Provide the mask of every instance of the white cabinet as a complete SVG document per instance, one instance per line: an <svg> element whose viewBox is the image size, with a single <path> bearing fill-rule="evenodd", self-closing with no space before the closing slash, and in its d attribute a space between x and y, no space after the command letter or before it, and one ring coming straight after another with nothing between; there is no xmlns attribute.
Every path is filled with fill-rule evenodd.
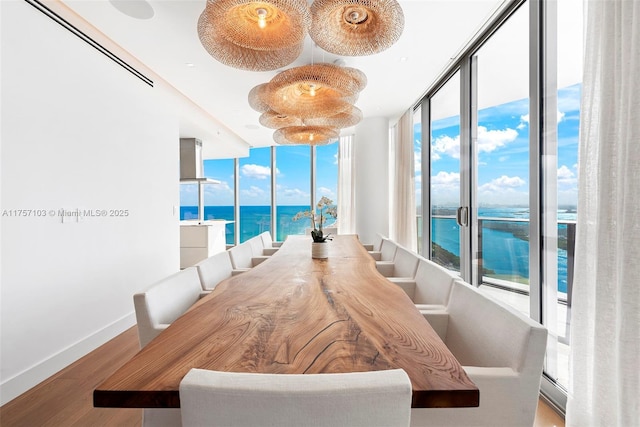
<svg viewBox="0 0 640 427"><path fill-rule="evenodd" d="M227 224L233 221L218 220L198 222L182 221L180 227L180 268L186 268L194 265L200 261L205 259L215 254L226 250L226 242L225 229Z"/></svg>

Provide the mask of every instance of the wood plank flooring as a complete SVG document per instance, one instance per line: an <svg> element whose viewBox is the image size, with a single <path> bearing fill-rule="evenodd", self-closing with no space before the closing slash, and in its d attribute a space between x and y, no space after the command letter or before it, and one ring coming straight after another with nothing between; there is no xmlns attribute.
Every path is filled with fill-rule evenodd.
<svg viewBox="0 0 640 427"><path fill-rule="evenodd" d="M98 427L102 426L117 427L141 427L142 409L130 409L94 408L92 404L93 390L126 361L130 359L139 349L136 327L133 327L76 362L0 408L0 427ZM538 406L534 427L564 427L564 420L541 400Z"/></svg>

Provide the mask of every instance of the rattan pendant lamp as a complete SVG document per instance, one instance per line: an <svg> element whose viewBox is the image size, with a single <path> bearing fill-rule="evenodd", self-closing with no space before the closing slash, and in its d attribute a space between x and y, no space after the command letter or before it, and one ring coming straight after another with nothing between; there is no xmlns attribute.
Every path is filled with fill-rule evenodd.
<svg viewBox="0 0 640 427"><path fill-rule="evenodd" d="M344 111L350 107L349 98L357 96L363 86L362 80L355 77L360 75L343 67L325 63L321 63L292 68L279 73L269 82L265 100L271 109L280 113L305 119L331 116Z"/></svg>
<svg viewBox="0 0 640 427"><path fill-rule="evenodd" d="M274 132L274 139L278 144L287 145L297 145L301 144L308 145L325 145L336 141L339 136L338 130L327 126L293 126L279 129Z"/></svg>
<svg viewBox="0 0 640 427"><path fill-rule="evenodd" d="M331 53L347 56L359 56L370 55L383 51L395 43L401 36L404 26L404 15L401 7L396 0L315 0L311 6L312 24L309 33L318 46Z"/></svg>
<svg viewBox="0 0 640 427"><path fill-rule="evenodd" d="M266 71L278 69L291 63L302 53L304 42L310 23L310 13L306 0L207 0L207 4L198 21L198 34L202 44L210 55L223 64L242 69L253 71Z"/></svg>

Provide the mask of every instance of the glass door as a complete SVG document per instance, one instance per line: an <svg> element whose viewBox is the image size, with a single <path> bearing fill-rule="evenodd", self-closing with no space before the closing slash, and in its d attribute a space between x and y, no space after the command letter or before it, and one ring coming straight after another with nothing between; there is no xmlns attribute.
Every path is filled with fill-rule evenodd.
<svg viewBox="0 0 640 427"><path fill-rule="evenodd" d="M431 250L431 260L451 270L460 272L461 264L461 248L460 229L456 217L461 203L460 170L461 166L460 159L460 72L458 71L440 89L430 100L427 110L423 105L423 114L428 110L429 121L423 116L422 123L430 122L430 157L426 162L424 158L429 152L423 154L422 164L428 164L430 176L430 199L428 204L423 201L424 206L431 206L430 242ZM422 174L428 172L423 167ZM428 252L423 249L425 256Z"/></svg>

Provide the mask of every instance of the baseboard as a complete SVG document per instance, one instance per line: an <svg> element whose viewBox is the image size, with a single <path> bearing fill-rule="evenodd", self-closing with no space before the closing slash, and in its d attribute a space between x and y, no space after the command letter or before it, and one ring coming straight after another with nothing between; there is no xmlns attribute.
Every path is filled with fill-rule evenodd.
<svg viewBox="0 0 640 427"><path fill-rule="evenodd" d="M135 314L132 312L106 326L102 329L53 355L28 369L0 383L0 405L4 405L74 362L113 338L136 324Z"/></svg>

